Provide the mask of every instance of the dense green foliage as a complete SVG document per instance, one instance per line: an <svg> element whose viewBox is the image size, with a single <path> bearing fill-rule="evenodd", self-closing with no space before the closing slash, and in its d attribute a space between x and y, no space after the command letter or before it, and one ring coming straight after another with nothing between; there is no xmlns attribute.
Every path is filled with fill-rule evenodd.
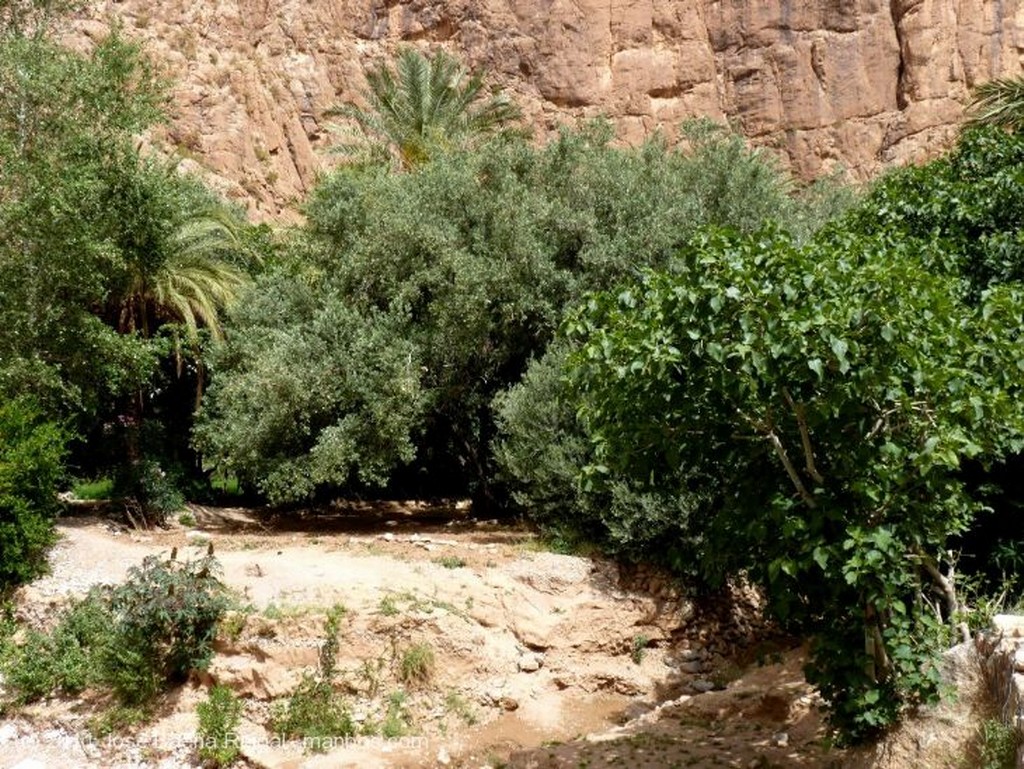
<svg viewBox="0 0 1024 769"><path fill-rule="evenodd" d="M201 184L178 173L175 165L141 149L137 136L161 117L165 92L146 56L116 29L83 54L58 44L63 15L76 4L60 0L11 0L0 7L0 290L0 393L33 392L43 413L68 425L81 439L71 444L70 461L81 473L112 473L122 495L135 498L145 515L159 498L146 479L167 478L171 463L194 472L196 460L189 447L190 414L202 390L204 374L199 355L207 329L214 338L219 334L219 312L247 280L242 254L250 252L251 237L239 214L226 208ZM159 432L159 442L144 438Z"/></svg>
<svg viewBox="0 0 1024 769"><path fill-rule="evenodd" d="M884 232L911 244L929 272L959 277L964 283L964 288L975 300L988 286L1024 279L1024 239L1019 226L1024 217L1024 138L994 129L975 129L965 132L956 147L946 155L926 165L905 167L882 178L850 218L849 229L866 233Z"/></svg>
<svg viewBox="0 0 1024 769"><path fill-rule="evenodd" d="M19 390L30 384L47 404L94 411L100 400L134 385L153 362L146 349L118 337L114 328L104 324L95 311L104 304L109 274L117 270L122 259L110 237L121 215L106 187L121 176L132 153L131 136L154 118L158 106L151 77L136 49L114 34L87 57L67 51L42 35L25 37L10 29L0 30L0 184L0 267L3 271L5 300L0 308L0 381L7 390Z"/></svg>
<svg viewBox="0 0 1024 769"><path fill-rule="evenodd" d="M343 485L359 480L366 484L382 483L396 464L411 460L415 452L409 436L423 408L413 346L402 341L401 326L389 315L370 311L363 315L332 296L320 294L305 282L274 274L262 282L250 299L240 304L233 318L246 332L233 334L232 343L215 357L212 365L220 376L213 382L204 421L195 433L208 458L230 468L274 500L308 497L321 484Z"/></svg>
<svg viewBox="0 0 1024 769"><path fill-rule="evenodd" d="M957 280L931 274L901 241L836 234L803 248L769 232L738 241L713 237L680 255L670 273L647 276L638 287L596 296L567 326L582 348L573 361L582 417L597 447L590 482L615 469L685 496L700 488L687 528L705 535L692 557L712 578L743 569L766 586L775 616L815 636L811 676L832 706L834 721L855 738L891 722L903 703L935 696L938 672L924 663L941 633L929 595L949 537L964 530L978 511L957 472L964 459L992 460L1020 447L1024 416L1018 405L1023 364L1017 339L1024 310L1024 299L1015 289L989 292L978 310L960 302Z"/></svg>
<svg viewBox="0 0 1024 769"><path fill-rule="evenodd" d="M763 154L747 150L739 139L702 124L693 128L691 149L679 152L656 141L634 151L611 148L608 127L598 124L580 132L567 132L543 150L514 139L495 140L477 151L451 152L411 173L395 174L379 168L342 169L326 179L312 198L307 231L295 245L294 261L266 274L232 316L228 346L213 360L220 379L211 389L196 440L206 455L277 501L302 500L318 490L333 491L356 482L389 483L392 493L474 494L477 503L499 503L501 496L495 487L493 398L520 379L531 359L540 355L563 317L564 308L590 290L610 286L646 266L660 266L704 224L728 224L749 232L781 212L793 212L794 228L804 234L823 209L792 197L786 177ZM703 183L705 170L716 184Z"/></svg>
<svg viewBox="0 0 1024 769"><path fill-rule="evenodd" d="M706 585L743 573L764 586L774 617L813 638L810 672L844 738L861 739L892 723L907 705L933 700L939 689L934 653L965 618L948 553L959 537L991 538L978 524L985 500L1015 501L1008 479L1022 460L1022 378L1024 142L1004 130L972 129L940 160L887 175L850 212L851 194L827 182L799 192L771 157L705 121L687 126L678 148L656 138L635 149L614 148L606 124L584 125L539 148L504 128L516 111L443 53L428 58L409 50L370 74L365 108L340 109L360 130L361 161L323 177L307 204L308 219L252 282L268 239L169 163L139 149L138 134L160 117L164 93L141 51L115 32L83 55L53 42L61 0L0 2L0 495L0 590L38 575L48 543L70 426L80 434L70 453L82 474L109 474L151 521L180 504L183 484L213 467L274 502L298 502L376 488L387 494L472 495L477 506L518 508L562 540L590 540L623 557L657 561ZM209 559L194 565L149 560L122 586L95 592L65 613L53 633L34 633L4 652L5 681L20 701L101 684L134 707L205 662L225 601ZM275 713L280 734L318 738L352 733L352 721L334 689L339 616L331 615L321 665ZM230 734L233 705L219 695L206 709L210 733ZM1013 572L1024 562L1012 537L1000 540L1000 570ZM1004 123L1015 94L993 89L989 122ZM388 718L400 733L399 702Z"/></svg>
<svg viewBox="0 0 1024 769"><path fill-rule="evenodd" d="M63 473L66 437L59 425L45 419L37 405L27 397L19 397L0 402L0 594L6 593L9 588L39 575L46 566L45 553L54 540L52 521L58 511L57 488Z"/></svg>
<svg viewBox="0 0 1024 769"><path fill-rule="evenodd" d="M30 631L22 645L8 645L0 656L0 666L12 697L18 702L29 702L57 692L75 693L91 685L111 690L123 705L146 706L156 694L170 686L182 683L193 669L202 669L210 660L217 624L227 607L227 598L217 577L218 564L212 556L193 562L164 561L150 556L138 567L133 567L122 585L94 588L87 597L64 610L52 632Z"/></svg>

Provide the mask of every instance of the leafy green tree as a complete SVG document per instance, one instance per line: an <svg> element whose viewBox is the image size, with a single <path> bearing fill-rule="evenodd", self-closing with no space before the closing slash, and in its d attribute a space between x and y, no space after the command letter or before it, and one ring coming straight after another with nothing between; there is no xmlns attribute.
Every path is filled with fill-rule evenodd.
<svg viewBox="0 0 1024 769"><path fill-rule="evenodd" d="M410 360L422 408L400 412L404 432L382 431L393 442L391 470L377 478L390 484L389 492L437 495L471 494L478 505L501 506L507 497L494 458L494 397L520 380L531 359L540 357L561 321L565 307L589 291L614 285L648 266L664 266L701 225L721 223L754 230L769 218L803 210L780 171L732 136L705 128L685 153L655 141L639 149L613 149L608 126L598 124L567 132L546 148L535 148L523 141L501 136L476 149L447 152L443 159L399 175L379 166L342 169L323 180L310 202L308 226L294 245L293 263L267 279L266 289L297 303L287 313L276 303L256 301L232 320L227 352L217 365L222 381L205 412L196 444L213 459L226 462L281 498L300 499L313 488L345 487L353 480L349 461L339 461L335 474L319 473L315 484L271 484L272 464L305 463L317 437L292 416L270 423L247 405L249 387L235 390L230 380L261 370L290 347L305 350L313 333L306 304L350 309L352 321L367 324L366 335L375 339L380 319L387 319L395 360ZM293 364L294 385L284 389L271 413L323 409L318 430L335 418L364 419L368 413L361 395L347 404L338 389L302 386L319 380L315 367ZM334 365L372 377L380 356L352 359L355 348L340 347ZM265 330L272 317L286 335L268 344ZM716 184L695 184L703 167L714 168ZM245 436L262 435L257 447Z"/></svg>
<svg viewBox="0 0 1024 769"><path fill-rule="evenodd" d="M63 48L50 39L48 27L37 19L38 29L29 37L19 26L3 28L0 44L0 158L0 280L6 301L0 304L0 375L11 390L33 389L47 406L69 413L92 412L115 393L137 386L154 363L152 355L134 340L121 338L98 317L108 289L107 278L119 258L104 232L110 220L102 188L109 160L130 148L130 137L158 116L160 99L150 71L137 49L114 33L86 57ZM22 9L30 3L16 3L9 8Z"/></svg>
<svg viewBox="0 0 1024 769"><path fill-rule="evenodd" d="M126 41L116 30L85 54L71 50L57 43L59 15L73 5L55 0L15 0L0 7L0 256L0 391L36 393L41 406L54 415L67 416L89 446L72 459L94 462L118 436L124 437L113 463L126 465L125 477L165 477L153 461L142 468L142 453L148 449L138 435L155 416L153 397L170 402L184 389L188 404L200 396L204 377L198 352L204 335L220 336L218 313L246 281L242 246L249 243L243 220L197 183L179 174L170 164L142 154L136 136L162 117L164 90L139 47ZM165 436L188 431L188 410L181 419L168 420ZM180 382L162 371L173 363L190 377ZM188 439L174 441L173 453L183 454Z"/></svg>
<svg viewBox="0 0 1024 769"><path fill-rule="evenodd" d="M427 56L409 47L398 51L394 67L387 63L366 72L365 108L350 104L335 109L333 113L351 120L360 133L356 141L343 141L338 147L343 152L364 154L381 159L395 158L402 168L408 170L427 161L439 151L468 146L491 134L505 130L520 117L520 110L502 94L487 91L482 73L468 73L456 59L441 49Z"/></svg>
<svg viewBox="0 0 1024 769"><path fill-rule="evenodd" d="M332 296L317 292L316 286L275 272L263 277L233 312L232 321L240 331L232 336L230 344L215 351L211 363L216 373L194 437L208 461L237 474L243 482L277 502L307 499L323 488L352 484L382 485L395 465L412 460L414 450L411 438L423 407L416 347L402 340L401 327L393 318L375 312L364 316Z"/></svg>
<svg viewBox="0 0 1024 769"><path fill-rule="evenodd" d="M925 165L902 168L883 177L851 214L844 227L866 234L884 233L913 242L929 271L960 278L965 293L976 301L987 288L997 284L1024 280L1024 241L1019 224L1024 218L1024 137L993 128L966 130L951 152Z"/></svg>
<svg viewBox="0 0 1024 769"><path fill-rule="evenodd" d="M980 510L958 472L963 461L993 461L1022 446L1019 328L1024 310L1024 296L1012 286L987 291L976 308L962 302L957 279L933 274L902 239L835 232L800 248L788 238L769 231L744 239L711 236L681 253L668 272L648 274L638 284L595 296L566 323L569 336L579 347L571 361L580 414L595 447L586 482L600 486L606 478L626 477L696 499L686 527L703 536L691 557L711 580L743 569L765 587L775 617L814 638L808 675L831 705L833 722L848 739L864 739L893 722L907 705L936 698L940 679L933 655L949 635L939 618L955 626L961 612L945 568L948 540L965 529ZM703 498L691 495L695 478L700 480Z"/></svg>

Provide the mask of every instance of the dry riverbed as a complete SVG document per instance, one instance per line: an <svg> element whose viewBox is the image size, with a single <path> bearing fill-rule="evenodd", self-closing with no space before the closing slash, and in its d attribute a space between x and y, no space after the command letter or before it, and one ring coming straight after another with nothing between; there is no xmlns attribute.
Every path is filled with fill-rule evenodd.
<svg viewBox="0 0 1024 769"><path fill-rule="evenodd" d="M60 522L61 541L51 554L52 573L20 591L17 611L27 621L44 625L63 601L99 582L117 582L147 555L178 551L178 559L202 556L211 542L239 609L230 616L208 671L162 698L151 722L106 739L92 739L86 726L101 705L90 692L74 700L56 700L25 708L0 724L0 765L8 767L195 767L196 708L212 682L228 684L246 702L240 735L244 762L253 767L687 767L837 766L843 754L826 749L816 695L802 682L802 653L766 636L750 595L736 589L707 607L695 606L662 577L600 560L544 552L525 528L472 519L457 508L380 504L305 517L283 517L239 509L189 508L195 523L146 532L129 531L97 517L67 517ZM327 610L341 604L346 610L340 634L339 678L357 724L378 720L397 690L410 728L405 738L341 740L324 754L305 751L300 743L280 742L267 729L272 703L288 695L317 660ZM414 687L400 684L396 670L403 648L427 644L435 657L430 679Z"/></svg>

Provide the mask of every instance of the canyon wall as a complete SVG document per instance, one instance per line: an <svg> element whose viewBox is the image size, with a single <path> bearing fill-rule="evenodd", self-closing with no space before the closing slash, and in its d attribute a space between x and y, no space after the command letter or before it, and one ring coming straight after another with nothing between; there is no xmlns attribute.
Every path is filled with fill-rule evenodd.
<svg viewBox="0 0 1024 769"><path fill-rule="evenodd" d="M399 45L448 49L473 68L483 68L520 103L539 136L579 119L604 113L614 121L621 141L635 143L659 128L671 134L683 119L702 115L729 122L757 144L774 148L801 177L809 178L841 168L862 180L888 164L920 160L946 147L956 131L972 86L994 77L1020 74L1024 47L1024 2L1005 0L823 0L817 2L718 0L220 0L204 4L183 0L100 0L75 28L93 38L117 20L129 35L142 39L174 83L174 113L166 134L187 167L206 168L224 193L247 204L254 218L287 221L330 159L331 119L323 113L333 105L360 98L364 67L383 60Z"/></svg>

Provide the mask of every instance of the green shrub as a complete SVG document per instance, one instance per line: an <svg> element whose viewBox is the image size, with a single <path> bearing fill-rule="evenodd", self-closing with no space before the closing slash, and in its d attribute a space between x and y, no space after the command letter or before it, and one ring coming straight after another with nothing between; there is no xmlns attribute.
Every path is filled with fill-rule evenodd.
<svg viewBox="0 0 1024 769"><path fill-rule="evenodd" d="M145 708L116 705L92 717L87 722L87 728L92 737L98 740L103 739L115 733L122 732L146 721L151 715L150 711Z"/></svg>
<svg viewBox="0 0 1024 769"><path fill-rule="evenodd" d="M318 671L314 674L306 673L299 685L286 702L277 704L273 710L272 717L273 731L283 739L302 739L305 748L318 752L322 752L332 746L335 739L354 736L355 728L346 704L334 689L336 674L336 658L339 647L340 622L345 612L343 607L337 606L329 612L326 620L324 639L320 648Z"/></svg>
<svg viewBox="0 0 1024 769"><path fill-rule="evenodd" d="M355 735L355 728L347 707L330 683L315 675L307 674L285 704L274 709L273 718L273 731L284 739L300 739L307 748L317 752L322 752L331 746L333 740Z"/></svg>
<svg viewBox="0 0 1024 769"><path fill-rule="evenodd" d="M475 725L478 720L477 716L469 702L456 691L452 690L446 695L444 703L445 711L457 715L469 726Z"/></svg>
<svg viewBox="0 0 1024 769"><path fill-rule="evenodd" d="M407 734L411 727L411 717L407 708L407 694L400 689L389 694L384 721L381 725L381 735L386 738L393 739L401 737Z"/></svg>
<svg viewBox="0 0 1024 769"><path fill-rule="evenodd" d="M1018 748L1020 744L1020 735L1016 726L1008 725L996 719L988 719L983 722L979 732L977 745L978 761L976 765L981 769L1012 769L1017 765L1016 761Z"/></svg>
<svg viewBox="0 0 1024 769"><path fill-rule="evenodd" d="M398 676L399 680L408 685L427 683L433 676L435 665L435 654L433 649L427 642L421 642L412 645L403 650L399 659Z"/></svg>
<svg viewBox="0 0 1024 769"><path fill-rule="evenodd" d="M962 302L959 281L928 273L916 252L899 239L869 238L834 231L802 247L776 232L741 239L715 234L680 255L672 271L648 274L637 284L593 297L566 326L580 348L571 361L581 417L591 434L595 455L582 480L598 488L621 478L686 495L698 484L703 497L684 525L701 540L698 563L712 578L744 570L764 587L772 613L788 627L813 637L807 676L828 703L833 726L850 741L869 739L896 721L906 708L938 698L940 677L935 656L960 618L940 614L930 602L947 571L949 538L964 530L980 510L959 475L963 461L991 462L1018 448L1024 431L1018 340L1024 293L1003 287L986 293L981 308Z"/></svg>
<svg viewBox="0 0 1024 769"><path fill-rule="evenodd" d="M217 685L210 689L207 700L197 705L199 746L198 754L205 767L228 767L239 758L239 745L237 729L240 722L243 704L227 686Z"/></svg>
<svg viewBox="0 0 1024 769"><path fill-rule="evenodd" d="M399 612L395 596L388 594L380 598L378 605L378 612L384 616L396 616Z"/></svg>
<svg viewBox="0 0 1024 769"><path fill-rule="evenodd" d="M641 664L646 654L646 650L649 643L649 638L643 634L637 634L632 641L630 655L632 661L637 665Z"/></svg>
<svg viewBox="0 0 1024 769"><path fill-rule="evenodd" d="M0 594L41 574L46 566L46 551L54 541L53 521L58 511L56 494L62 474L67 436L61 427L44 419L40 410L30 398L20 397L0 403Z"/></svg>
<svg viewBox="0 0 1024 769"><path fill-rule="evenodd" d="M599 545L607 552L623 558L659 563L682 575L697 575L699 537L689 523L691 513L703 497L700 483L670 492L634 482L623 474L609 474L606 483L598 486L579 483L586 469L596 462L593 448L582 426L577 422L574 402L566 384L568 347L562 340L556 341L542 358L532 361L521 383L495 398L496 420L500 436L495 451L498 467L516 505L540 526L546 543L560 551L576 552L582 544Z"/></svg>
<svg viewBox="0 0 1024 769"><path fill-rule="evenodd" d="M149 523L162 523L168 515L181 509L185 503L181 480L176 473L166 471L157 460L143 459L133 465L127 463L121 467L115 482L115 488L119 497L136 500Z"/></svg>
<svg viewBox="0 0 1024 769"><path fill-rule="evenodd" d="M435 560L436 563L446 569L456 569L466 567L466 561L460 557L456 556L441 556Z"/></svg>
<svg viewBox="0 0 1024 769"><path fill-rule="evenodd" d="M218 622L229 606L229 600L217 575L219 565L212 555L196 561L163 560L155 556L146 557L140 567L133 567L124 583L110 590L106 597L114 622L112 642L103 647L101 665L106 681L127 705L144 702L166 685L183 682L191 670L204 668L211 658Z"/></svg>
<svg viewBox="0 0 1024 769"><path fill-rule="evenodd" d="M114 491L114 481L110 478L101 478L94 481L83 481L75 484L72 489L72 492L77 499L85 500L98 501L110 499Z"/></svg>
<svg viewBox="0 0 1024 769"><path fill-rule="evenodd" d="M93 594L66 609L51 633L44 633L34 630L28 630L22 645L6 644L0 664L7 686L13 693L13 700L20 704L37 700L55 693L76 694L95 682L97 674L95 651L105 643L111 626L111 617L106 606Z"/></svg>
<svg viewBox="0 0 1024 769"><path fill-rule="evenodd" d="M153 556L145 559L141 567L132 568L125 583L114 587L94 588L87 597L63 612L51 633L29 631L22 646L7 644L2 659L3 674L16 702L28 702L55 693L74 693L93 685L111 689L122 704L131 707L143 706L168 686L184 681L191 669L204 667L212 654L212 643L218 622L228 603L215 573L217 562L210 556L196 562L163 561Z"/></svg>

